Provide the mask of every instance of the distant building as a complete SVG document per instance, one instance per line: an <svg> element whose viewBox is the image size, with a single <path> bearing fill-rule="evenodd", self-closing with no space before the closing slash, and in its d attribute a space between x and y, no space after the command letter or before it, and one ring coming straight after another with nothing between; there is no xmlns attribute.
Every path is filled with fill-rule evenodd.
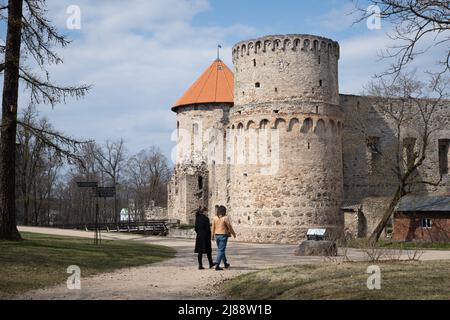
<svg viewBox="0 0 450 320"><path fill-rule="evenodd" d="M394 215L394 230L393 239L400 241L410 241L414 240L436 242L450 242L450 194L446 196L407 196L401 200Z"/></svg>
<svg viewBox="0 0 450 320"><path fill-rule="evenodd" d="M120 211L120 222L133 222L134 220L133 215L130 214L128 209L125 208Z"/></svg>

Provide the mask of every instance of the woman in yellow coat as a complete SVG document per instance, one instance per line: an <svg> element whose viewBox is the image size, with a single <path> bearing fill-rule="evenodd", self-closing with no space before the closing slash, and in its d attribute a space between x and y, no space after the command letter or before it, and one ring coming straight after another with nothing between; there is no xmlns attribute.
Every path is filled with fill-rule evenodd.
<svg viewBox="0 0 450 320"><path fill-rule="evenodd" d="M218 250L216 262L216 271L223 270L220 266L220 264L223 260L225 268L231 267L227 260L225 252L229 236L237 237L233 229L230 221L226 213L227 209L223 206L220 206L217 211L217 214L214 218L212 226L212 239L217 241L216 242Z"/></svg>

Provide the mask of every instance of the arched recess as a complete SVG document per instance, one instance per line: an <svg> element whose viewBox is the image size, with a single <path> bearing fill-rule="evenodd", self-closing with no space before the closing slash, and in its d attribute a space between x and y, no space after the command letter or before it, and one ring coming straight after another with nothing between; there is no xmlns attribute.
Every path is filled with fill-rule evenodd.
<svg viewBox="0 0 450 320"><path fill-rule="evenodd" d="M323 119L319 119L317 122L315 129L315 133L320 137L324 137L326 132L326 130L325 121Z"/></svg>
<svg viewBox="0 0 450 320"><path fill-rule="evenodd" d="M331 137L333 137L337 135L337 130L336 123L332 120L330 120L329 133Z"/></svg>
<svg viewBox="0 0 450 320"><path fill-rule="evenodd" d="M237 131L235 143L236 153L235 152L236 159L236 164L240 165L245 163L246 151L245 153L246 148L244 126L241 122L237 126Z"/></svg>
<svg viewBox="0 0 450 320"><path fill-rule="evenodd" d="M245 145L246 153L246 160L248 164L255 165L257 164L257 160L258 140L258 133L257 129L258 127L256 123L254 121L250 120L247 124L246 129L247 129L246 134L246 147Z"/></svg>
<svg viewBox="0 0 450 320"><path fill-rule="evenodd" d="M264 119L262 120L261 120L259 128L262 129L269 129L269 124L270 124L269 120L265 119Z"/></svg>
<svg viewBox="0 0 450 320"><path fill-rule="evenodd" d="M267 40L264 41L263 52L267 52L265 51L271 46L272 42L273 41Z"/></svg>
<svg viewBox="0 0 450 320"><path fill-rule="evenodd" d="M298 119L296 118L294 118L290 120L288 128L288 131L293 131L293 130L295 131L299 129L300 127L300 123Z"/></svg>
<svg viewBox="0 0 450 320"><path fill-rule="evenodd" d="M273 41L273 46L272 50L274 51L280 47L281 41L280 39L277 39Z"/></svg>
<svg viewBox="0 0 450 320"><path fill-rule="evenodd" d="M318 51L319 49L319 42L318 40L314 40L313 43L313 50Z"/></svg>
<svg viewBox="0 0 450 320"><path fill-rule="evenodd" d="M261 49L261 41L257 41L255 45L255 53L258 53Z"/></svg>
<svg viewBox="0 0 450 320"><path fill-rule="evenodd" d="M300 132L305 134L310 132L312 130L313 126L313 120L310 118L306 118L303 122Z"/></svg>
<svg viewBox="0 0 450 320"><path fill-rule="evenodd" d="M250 54L254 47L254 43L253 42L249 42L251 43L248 43L248 47L247 54L248 55Z"/></svg>
<svg viewBox="0 0 450 320"><path fill-rule="evenodd" d="M305 39L303 42L303 50L308 50L310 46L310 41L309 39Z"/></svg>
<svg viewBox="0 0 450 320"><path fill-rule="evenodd" d="M291 46L291 40L289 39L285 39L283 43L283 50L287 50L287 48Z"/></svg>
<svg viewBox="0 0 450 320"><path fill-rule="evenodd" d="M281 118L277 118L279 119L276 119L274 128L277 129L286 129L286 120Z"/></svg>

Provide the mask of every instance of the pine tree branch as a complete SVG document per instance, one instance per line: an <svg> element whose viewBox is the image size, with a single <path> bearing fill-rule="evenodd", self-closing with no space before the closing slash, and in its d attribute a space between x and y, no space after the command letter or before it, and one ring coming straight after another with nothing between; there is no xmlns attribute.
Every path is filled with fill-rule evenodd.
<svg viewBox="0 0 450 320"><path fill-rule="evenodd" d="M65 103L67 97L80 98L87 94L87 93L93 87L89 85L81 86L67 86L67 87L55 85L48 81L40 79L39 77L26 70L25 68L21 67L20 70L20 79L26 82L27 87L31 90L31 102L38 104L42 102L51 104L53 106L58 103L62 102Z"/></svg>
<svg viewBox="0 0 450 320"><path fill-rule="evenodd" d="M34 125L18 120L17 123L29 132L44 144L54 150L56 154L60 156L65 157L68 162L71 163L74 161L78 163L84 167L84 163L83 159L79 156L80 151L79 148L83 145L93 142L91 141L81 141L65 136L58 132L47 129L37 128Z"/></svg>

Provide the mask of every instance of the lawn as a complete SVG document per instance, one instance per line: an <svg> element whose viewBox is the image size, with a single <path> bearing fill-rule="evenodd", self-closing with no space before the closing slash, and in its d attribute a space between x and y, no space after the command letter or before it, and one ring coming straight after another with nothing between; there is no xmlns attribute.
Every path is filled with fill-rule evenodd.
<svg viewBox="0 0 450 320"><path fill-rule="evenodd" d="M393 262L377 263L381 269L381 290L369 290L366 283L369 276L367 272L368 263L332 263L313 265L295 266L276 269L270 269L240 276L225 283L225 292L228 297L233 299L252 300L258 299L269 300L290 300L327 299L337 300L344 299L356 299L360 300L381 299L416 299L421 300L450 299L450 261L438 261L424 262Z"/></svg>
<svg viewBox="0 0 450 320"><path fill-rule="evenodd" d="M175 251L167 247L138 243L130 241L107 241L103 240L100 246L94 245L92 239L77 238L27 233L21 233L25 241L17 242L10 242L0 241L0 298L9 298L15 295L34 289L64 283L70 275L65 272L70 265L76 265L80 267L82 277L108 272L121 268L139 266L159 262L174 256Z"/></svg>
<svg viewBox="0 0 450 320"><path fill-rule="evenodd" d="M401 242L389 240L379 240L376 245L381 248L392 249L399 249L410 250L408 249L417 250L450 250L450 242L418 242L413 241L405 242ZM367 247L367 240L359 239L352 239L354 240L349 240L346 244L340 243L339 246L344 246L352 248L362 248Z"/></svg>

